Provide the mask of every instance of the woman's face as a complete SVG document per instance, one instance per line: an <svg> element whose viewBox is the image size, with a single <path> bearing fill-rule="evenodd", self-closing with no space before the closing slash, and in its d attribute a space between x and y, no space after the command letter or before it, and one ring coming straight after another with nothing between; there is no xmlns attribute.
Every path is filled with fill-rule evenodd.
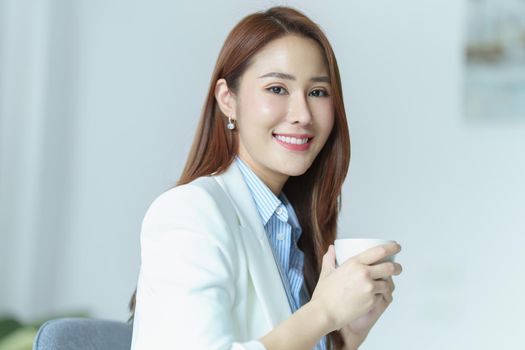
<svg viewBox="0 0 525 350"><path fill-rule="evenodd" d="M239 134L239 155L270 188L275 193L279 193L289 176L297 176L306 172L324 145L332 129L334 121L334 111L328 72L321 48L314 40L294 35L288 35L271 42L255 55L251 64L240 79L238 92L235 98L235 114L236 124Z"/></svg>

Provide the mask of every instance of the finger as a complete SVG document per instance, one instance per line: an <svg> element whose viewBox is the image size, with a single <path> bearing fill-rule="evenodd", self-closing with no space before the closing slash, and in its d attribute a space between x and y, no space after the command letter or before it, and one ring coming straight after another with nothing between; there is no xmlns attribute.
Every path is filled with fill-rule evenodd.
<svg viewBox="0 0 525 350"><path fill-rule="evenodd" d="M382 263L368 267L369 272L372 279L384 279L393 275L399 275L402 271L402 267L399 263L391 262Z"/></svg>
<svg viewBox="0 0 525 350"><path fill-rule="evenodd" d="M393 282L392 277L388 277L386 281L388 285L388 288L389 292L384 294L383 293L383 298L389 305L394 299L392 295L392 294L396 288L395 284L394 286L394 280Z"/></svg>
<svg viewBox="0 0 525 350"><path fill-rule="evenodd" d="M390 292L390 287L388 282L384 280L378 280L373 282L373 290L374 294L386 294Z"/></svg>
<svg viewBox="0 0 525 350"><path fill-rule="evenodd" d="M387 283L388 287L388 293L392 294L395 288L395 285L393 281L392 277L389 277L384 280Z"/></svg>
<svg viewBox="0 0 525 350"><path fill-rule="evenodd" d="M382 294L383 295L383 299L389 304L393 301L393 297L392 294L395 288L392 277L390 277L386 279L388 291L387 292Z"/></svg>
<svg viewBox="0 0 525 350"><path fill-rule="evenodd" d="M387 280L388 283L391 291L393 292L395 289L395 285L393 281L392 277L389 277Z"/></svg>
<svg viewBox="0 0 525 350"><path fill-rule="evenodd" d="M372 309L377 306L380 301L384 299L384 298L383 294L376 294L374 297L374 299Z"/></svg>
<svg viewBox="0 0 525 350"><path fill-rule="evenodd" d="M361 253L353 258L348 260L355 260L361 263L366 265L370 265L392 255L399 253L401 249L400 245L396 243L388 243L390 244L385 244L373 247Z"/></svg>
<svg viewBox="0 0 525 350"><path fill-rule="evenodd" d="M392 279L393 278L389 278L389 283L390 291L391 295L393 293L395 289L395 285Z"/></svg>
<svg viewBox="0 0 525 350"><path fill-rule="evenodd" d="M382 296L386 303L388 304L392 303L393 299L393 298L392 294L388 293L384 294L382 294Z"/></svg>
<svg viewBox="0 0 525 350"><path fill-rule="evenodd" d="M320 275L320 279L322 279L332 272L335 268L335 251L333 245L330 245L322 260L322 267Z"/></svg>

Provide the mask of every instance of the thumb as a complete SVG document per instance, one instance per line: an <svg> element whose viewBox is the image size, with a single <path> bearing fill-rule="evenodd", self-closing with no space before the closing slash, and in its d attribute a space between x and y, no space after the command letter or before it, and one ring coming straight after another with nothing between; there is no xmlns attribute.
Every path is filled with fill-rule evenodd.
<svg viewBox="0 0 525 350"><path fill-rule="evenodd" d="M335 253L334 246L330 245L325 255L323 256L320 276L319 280L323 279L331 273L336 268L335 261Z"/></svg>

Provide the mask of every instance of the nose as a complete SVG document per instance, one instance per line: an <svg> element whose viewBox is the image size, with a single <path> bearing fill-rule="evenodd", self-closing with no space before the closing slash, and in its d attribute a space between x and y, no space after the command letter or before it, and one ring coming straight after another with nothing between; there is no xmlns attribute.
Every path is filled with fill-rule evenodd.
<svg viewBox="0 0 525 350"><path fill-rule="evenodd" d="M290 104L288 112L287 120L292 124L304 125L308 125L312 123L312 115L307 100L303 94L298 94L290 99Z"/></svg>

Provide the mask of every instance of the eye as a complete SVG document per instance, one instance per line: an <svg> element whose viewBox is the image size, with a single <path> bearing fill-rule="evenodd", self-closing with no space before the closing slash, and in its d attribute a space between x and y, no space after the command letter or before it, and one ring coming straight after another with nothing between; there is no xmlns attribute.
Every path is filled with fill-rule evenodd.
<svg viewBox="0 0 525 350"><path fill-rule="evenodd" d="M267 90L273 92L271 93L282 95L286 93L286 89L282 88L284 87L277 86L273 86L266 89Z"/></svg>
<svg viewBox="0 0 525 350"><path fill-rule="evenodd" d="M316 90L312 90L311 95L317 97L325 97L329 96L328 92L326 90L322 89L314 89Z"/></svg>

